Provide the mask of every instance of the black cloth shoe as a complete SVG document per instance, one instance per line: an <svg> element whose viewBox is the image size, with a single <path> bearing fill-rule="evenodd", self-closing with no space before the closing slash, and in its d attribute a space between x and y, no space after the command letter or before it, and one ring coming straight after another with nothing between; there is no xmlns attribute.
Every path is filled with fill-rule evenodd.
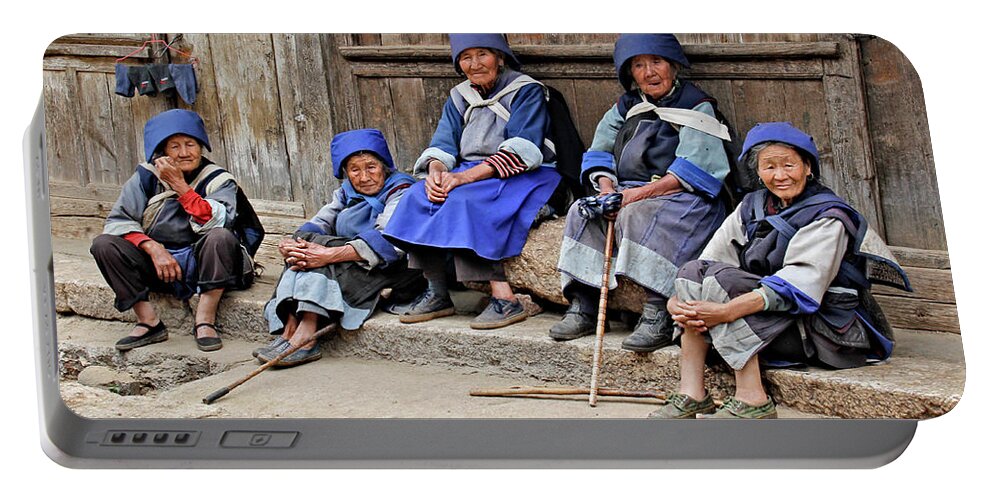
<svg viewBox="0 0 993 500"><path fill-rule="evenodd" d="M168 339L168 335L165 324L160 320L158 324L153 327L145 323L137 323L136 326L142 327L146 328L146 332L140 336L126 336L115 343L115 348L120 351L127 351L136 348L164 341Z"/></svg>
<svg viewBox="0 0 993 500"><path fill-rule="evenodd" d="M674 323L671 316L665 308L647 302L643 308L643 312L632 334L625 338L621 345L623 349L635 352L651 352L672 344L673 340Z"/></svg>
<svg viewBox="0 0 993 500"><path fill-rule="evenodd" d="M597 333L596 332L596 319L594 315L582 311L582 303L578 300L573 300L571 303L562 320L551 327L548 336L555 340L562 341L572 340Z"/></svg>
<svg viewBox="0 0 993 500"><path fill-rule="evenodd" d="M212 323L197 323L193 329L193 334L195 338L198 349L205 352L209 352L218 350L222 348L222 341L219 336L217 337L198 337L197 334L201 327L209 327L219 334L216 326Z"/></svg>

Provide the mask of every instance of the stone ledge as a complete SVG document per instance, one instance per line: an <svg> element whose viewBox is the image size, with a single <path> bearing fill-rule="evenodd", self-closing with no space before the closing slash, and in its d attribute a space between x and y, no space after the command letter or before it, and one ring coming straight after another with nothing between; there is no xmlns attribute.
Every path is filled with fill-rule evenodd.
<svg viewBox="0 0 993 500"><path fill-rule="evenodd" d="M886 363L852 370L830 371L812 368L806 371L771 370L764 373L768 386L777 401L801 411L850 418L929 418L951 411L962 395L965 373L960 337L956 335L899 331L895 356ZM390 315L379 312L358 332L345 332L328 342L326 349L343 356L386 359L416 364L435 364L490 369L565 385L588 385L592 355L592 337L562 343L551 340L545 333L559 316L546 313L499 331L481 332L467 328L468 316L454 316L416 325L403 325ZM622 324L614 322L614 332L606 336L601 386L673 390L678 380L678 347L671 347L649 354L635 354L620 349L620 343L626 333ZM57 310L100 319L134 321L111 307L112 295L88 256L59 252L55 257ZM272 276L247 291L226 293L217 319L225 337L262 343L267 337L261 310L271 291ZM163 315L171 329L185 329L193 323L188 308L169 297L154 297L159 311L174 310ZM716 397L723 398L733 386L732 374L708 369L707 383Z"/></svg>

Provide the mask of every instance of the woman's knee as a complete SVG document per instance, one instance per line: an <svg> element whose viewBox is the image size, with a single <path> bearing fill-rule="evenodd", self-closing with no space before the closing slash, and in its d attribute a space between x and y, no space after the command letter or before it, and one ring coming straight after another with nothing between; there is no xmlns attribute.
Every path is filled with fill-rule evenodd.
<svg viewBox="0 0 993 500"><path fill-rule="evenodd" d="M127 241L118 236L107 234L101 234L95 238L91 244L90 251L91 255L98 261L105 261L121 254L118 248L120 241Z"/></svg>
<svg viewBox="0 0 993 500"><path fill-rule="evenodd" d="M209 230L204 236L204 240L202 244L205 250L209 249L224 250L231 250L236 249L240 242L233 232L225 228L216 227Z"/></svg>

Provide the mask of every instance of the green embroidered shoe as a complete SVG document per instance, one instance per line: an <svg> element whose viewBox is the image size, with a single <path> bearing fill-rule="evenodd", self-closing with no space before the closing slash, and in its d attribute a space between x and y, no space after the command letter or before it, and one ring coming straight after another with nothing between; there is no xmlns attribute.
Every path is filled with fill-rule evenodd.
<svg viewBox="0 0 993 500"><path fill-rule="evenodd" d="M753 406L731 397L729 397L717 412L703 418L732 418L755 419L773 419L777 418L776 407L770 396L765 404L757 406Z"/></svg>
<svg viewBox="0 0 993 500"><path fill-rule="evenodd" d="M667 397L666 402L657 410L649 414L649 418L674 419L687 419L694 418L699 414L705 414L714 412L716 408L713 398L708 393L702 401L697 401L685 394L679 393L673 393Z"/></svg>

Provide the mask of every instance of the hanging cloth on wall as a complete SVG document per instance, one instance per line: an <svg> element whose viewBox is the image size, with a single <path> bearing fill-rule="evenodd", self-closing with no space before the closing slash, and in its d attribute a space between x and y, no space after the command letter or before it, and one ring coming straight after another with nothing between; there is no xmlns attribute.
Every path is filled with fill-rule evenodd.
<svg viewBox="0 0 993 500"><path fill-rule="evenodd" d="M115 67L115 76L116 80L115 93L124 97L133 97L136 89L139 95L155 96L159 93L170 95L177 94L189 105L194 104L199 87L193 65L189 64L166 64L126 65L119 63Z"/></svg>
<svg viewBox="0 0 993 500"><path fill-rule="evenodd" d="M199 88L195 73L194 66L199 64L199 59L191 54L175 48L164 40L152 39L146 41L139 47L127 55L116 60L115 73L116 84L115 93L124 97L133 97L137 87L139 95L155 96L159 93L170 95L177 93L189 105L194 104ZM161 44L165 46L162 53L168 50L182 55L190 59L192 63L184 64L162 64L126 65L121 62L137 54L151 44Z"/></svg>

